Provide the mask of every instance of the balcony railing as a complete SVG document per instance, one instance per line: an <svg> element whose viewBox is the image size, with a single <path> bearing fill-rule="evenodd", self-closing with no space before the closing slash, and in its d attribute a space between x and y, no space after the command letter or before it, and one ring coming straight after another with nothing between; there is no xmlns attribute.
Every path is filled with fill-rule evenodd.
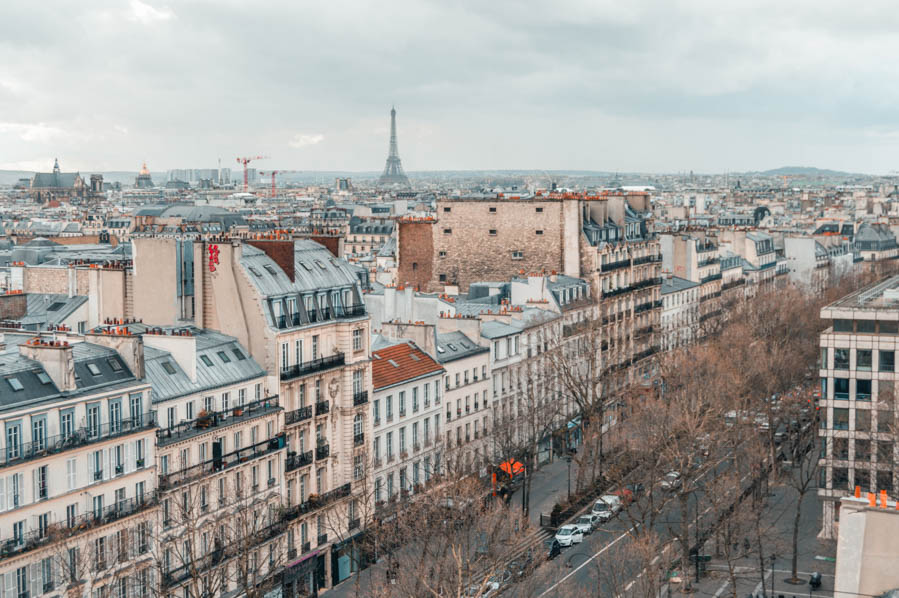
<svg viewBox="0 0 899 598"><path fill-rule="evenodd" d="M338 353L327 357L322 357L281 369L280 378L283 381L289 380L345 365L345 353Z"/></svg>
<svg viewBox="0 0 899 598"><path fill-rule="evenodd" d="M169 489L202 476L212 474L259 457L273 453L285 448L286 444L284 434L273 438L210 460L169 474L159 475L159 489Z"/></svg>
<svg viewBox="0 0 899 598"><path fill-rule="evenodd" d="M602 264L600 268L601 272L606 272L630 266L631 264L631 259L626 259L604 264Z"/></svg>
<svg viewBox="0 0 899 598"><path fill-rule="evenodd" d="M151 411L133 419L127 419L100 425L80 427L69 434L52 436L41 440L6 446L0 453L0 467L20 463L25 461L39 458L93 443L137 432L151 429L156 426L156 411Z"/></svg>
<svg viewBox="0 0 899 598"><path fill-rule="evenodd" d="M317 539L317 543L319 546L325 544L328 540L328 536L325 532L325 534L320 534Z"/></svg>
<svg viewBox="0 0 899 598"><path fill-rule="evenodd" d="M223 426L231 425L274 412L280 409L277 395L228 409L204 414L192 421L182 423L172 427L157 430L158 445L165 445L192 437Z"/></svg>
<svg viewBox="0 0 899 598"><path fill-rule="evenodd" d="M304 421L312 417L312 406L310 405L285 413L285 426Z"/></svg>
<svg viewBox="0 0 899 598"><path fill-rule="evenodd" d="M288 455L285 463L285 472L289 472L304 466L310 465L313 461L313 452L312 450L296 454L296 453Z"/></svg>
<svg viewBox="0 0 899 598"><path fill-rule="evenodd" d="M333 309L329 307L324 307L318 310L304 310L291 314L283 314L275 318L275 324L280 329L284 329L302 326L311 323L315 323L344 318L357 317L365 315L365 308L364 304L350 306L339 306Z"/></svg>
<svg viewBox="0 0 899 598"><path fill-rule="evenodd" d="M356 406L362 405L368 403L369 398L368 391L361 391L363 392L354 393L353 401L353 405Z"/></svg>
<svg viewBox="0 0 899 598"><path fill-rule="evenodd" d="M328 401L323 401L315 404L315 416L319 416L328 414L330 409Z"/></svg>
<svg viewBox="0 0 899 598"><path fill-rule="evenodd" d="M316 460L321 460L329 457L330 453L328 444L324 444L317 447L315 452L316 454Z"/></svg>
<svg viewBox="0 0 899 598"><path fill-rule="evenodd" d="M708 282L712 282L713 281L722 279L722 275L719 271L719 273L712 274L702 278L700 281L700 284L704 284Z"/></svg>
<svg viewBox="0 0 899 598"><path fill-rule="evenodd" d="M341 498L351 495L351 484L347 483L342 486L318 496L314 495L310 495L307 500L291 507L286 508L282 513L281 518L282 521L289 521L297 518L302 515L323 507ZM309 549L304 545L303 552L308 552Z"/></svg>
<svg viewBox="0 0 899 598"><path fill-rule="evenodd" d="M634 266L642 265L649 263L657 263L662 261L662 255L648 255L650 256L645 256L634 258L632 262Z"/></svg>
<svg viewBox="0 0 899 598"><path fill-rule="evenodd" d="M361 446L364 442L364 433L354 434L354 446Z"/></svg>
<svg viewBox="0 0 899 598"><path fill-rule="evenodd" d="M140 512L158 504L157 496L153 493L148 493L143 496L120 501L97 512L93 511L88 512L66 521L52 523L46 529L30 531L19 538L12 538L0 543L0 559L35 549L46 545L56 540L63 539L69 540L75 535L94 528L111 523Z"/></svg>

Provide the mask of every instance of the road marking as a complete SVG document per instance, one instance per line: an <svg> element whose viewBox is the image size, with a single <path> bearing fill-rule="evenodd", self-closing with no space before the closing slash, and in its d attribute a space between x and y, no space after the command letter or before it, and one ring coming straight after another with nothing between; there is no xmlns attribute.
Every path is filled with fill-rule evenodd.
<svg viewBox="0 0 899 598"><path fill-rule="evenodd" d="M542 593L537 597L540 598L547 595L568 579L574 575L580 570L599 556L638 528L640 524L636 524L623 533L590 557L583 563L574 569Z"/></svg>
<svg viewBox="0 0 899 598"><path fill-rule="evenodd" d="M756 595L761 591L763 590L763 586L768 579L771 575L771 570L768 570L763 579L763 581L760 581L756 586L753 592L754 595Z"/></svg>
<svg viewBox="0 0 899 598"><path fill-rule="evenodd" d="M714 595L714 598L720 598L720 597L724 592L727 588L730 583L729 579L722 584L722 585L716 592Z"/></svg>

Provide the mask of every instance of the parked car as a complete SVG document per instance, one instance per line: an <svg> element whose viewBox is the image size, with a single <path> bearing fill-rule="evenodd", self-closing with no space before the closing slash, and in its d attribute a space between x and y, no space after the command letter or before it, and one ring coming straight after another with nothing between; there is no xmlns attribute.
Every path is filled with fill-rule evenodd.
<svg viewBox="0 0 899 598"><path fill-rule="evenodd" d="M580 529L582 533L586 535L591 533L600 523L599 518L592 512L579 517L574 524Z"/></svg>
<svg viewBox="0 0 899 598"><path fill-rule="evenodd" d="M621 501L619 497L614 495L602 495L595 503L592 509L592 513L598 517L600 521L607 521L613 517L621 508Z"/></svg>
<svg viewBox="0 0 899 598"><path fill-rule="evenodd" d="M661 483L662 490L667 491L673 491L678 489L682 486L681 474L676 471L671 471L665 475Z"/></svg>
<svg viewBox="0 0 899 598"><path fill-rule="evenodd" d="M552 560L561 553L561 545L555 538L551 538L544 541L544 545L546 552L546 556L547 560Z"/></svg>
<svg viewBox="0 0 899 598"><path fill-rule="evenodd" d="M574 544L580 544L583 540L583 534L577 526L569 524L559 528L555 537L561 547L568 547Z"/></svg>
<svg viewBox="0 0 899 598"><path fill-rule="evenodd" d="M482 586L476 585L469 586L463 598L488 598L498 592L500 584L491 580Z"/></svg>

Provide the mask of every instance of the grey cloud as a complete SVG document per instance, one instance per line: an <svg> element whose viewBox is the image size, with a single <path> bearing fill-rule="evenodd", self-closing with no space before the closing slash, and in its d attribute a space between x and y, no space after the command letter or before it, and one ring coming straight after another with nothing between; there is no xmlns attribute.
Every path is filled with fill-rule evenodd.
<svg viewBox="0 0 899 598"><path fill-rule="evenodd" d="M86 168L135 168L145 158L154 169L207 165L248 152L271 154L270 166L301 169L378 170L386 152L386 118L391 102L398 105L401 155L408 170L500 168L587 168L647 171L748 169L799 163L867 171L891 171L899 126L895 28L899 18L888 1L852 6L839 2L608 2L604 0L461 2L237 2L140 0L136 17L133 2L50 0L39 3L5 3L0 10L0 112L9 131L49 129L60 135L0 136L0 164L53 158L56 154Z"/></svg>

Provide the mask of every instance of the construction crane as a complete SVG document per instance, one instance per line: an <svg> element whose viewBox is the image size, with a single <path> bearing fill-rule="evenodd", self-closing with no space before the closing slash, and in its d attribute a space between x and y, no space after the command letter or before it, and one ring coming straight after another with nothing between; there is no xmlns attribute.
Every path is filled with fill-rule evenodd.
<svg viewBox="0 0 899 598"><path fill-rule="evenodd" d="M286 174L296 172L292 170L271 170L273 171L264 172L260 171L258 175L263 176L271 175L271 186L270 197L274 198L276 194L276 175L281 174Z"/></svg>
<svg viewBox="0 0 899 598"><path fill-rule="evenodd" d="M251 161L255 160L268 159L268 156L261 156L245 157L239 157L236 159L239 164L242 164L243 170L243 174L244 192L248 191L248 165Z"/></svg>

